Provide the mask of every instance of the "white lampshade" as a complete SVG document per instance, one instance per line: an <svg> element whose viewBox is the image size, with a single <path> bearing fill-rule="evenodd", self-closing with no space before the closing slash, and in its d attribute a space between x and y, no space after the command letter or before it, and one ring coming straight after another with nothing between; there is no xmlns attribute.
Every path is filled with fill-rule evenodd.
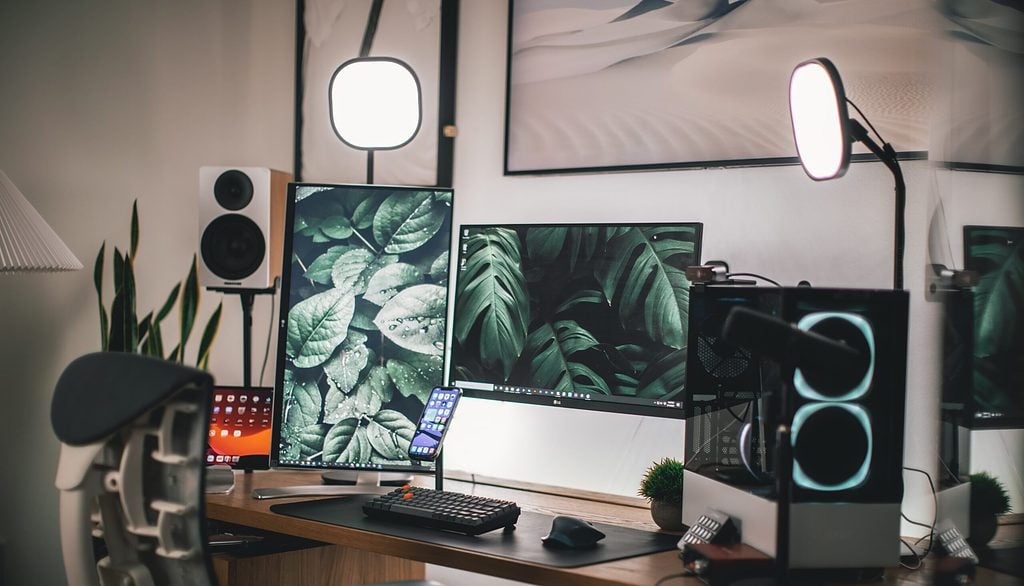
<svg viewBox="0 0 1024 586"><path fill-rule="evenodd" d="M837 70L828 59L820 58L800 63L792 73L789 91L792 126L798 154L803 168L812 179L823 180L841 177L848 167L850 155L850 141L847 135L847 113L845 93Z"/></svg>
<svg viewBox="0 0 1024 586"><path fill-rule="evenodd" d="M336 134L343 142L354 148L365 150L385 150L399 148L412 140L418 131L421 123L421 92L418 79L410 67L402 61L386 57L362 57L345 62L336 70L331 79L329 93L331 121Z"/></svg>
<svg viewBox="0 0 1024 586"><path fill-rule="evenodd" d="M74 255L1 169L0 172L0 274L19 272L46 272L78 270L83 266Z"/></svg>

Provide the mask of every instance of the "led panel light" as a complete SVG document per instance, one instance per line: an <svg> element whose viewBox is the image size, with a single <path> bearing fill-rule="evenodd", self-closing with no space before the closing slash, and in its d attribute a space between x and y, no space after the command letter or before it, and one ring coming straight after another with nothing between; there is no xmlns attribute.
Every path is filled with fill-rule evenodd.
<svg viewBox="0 0 1024 586"><path fill-rule="evenodd" d="M848 167L851 147L846 128L847 114L845 94L840 76L830 61L822 58L804 62L797 66L791 75L789 96L792 126L798 155L805 171L813 180L825 180L841 177Z"/></svg>
<svg viewBox="0 0 1024 586"><path fill-rule="evenodd" d="M351 147L362 150L387 150L400 148L412 140L418 132L421 122L421 89L418 79L412 69L402 61L388 57L361 57L344 62L332 76L329 88L329 103L332 126L338 138Z"/></svg>

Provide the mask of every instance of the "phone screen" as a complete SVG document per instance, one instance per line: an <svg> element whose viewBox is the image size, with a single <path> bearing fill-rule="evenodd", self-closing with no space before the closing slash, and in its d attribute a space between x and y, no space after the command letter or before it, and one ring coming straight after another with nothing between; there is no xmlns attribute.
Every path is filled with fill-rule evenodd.
<svg viewBox="0 0 1024 586"><path fill-rule="evenodd" d="M439 454L444 436L448 429L456 407L462 393L461 389L446 387L437 387L432 390L419 421L415 432L410 444L409 455L413 460L435 460Z"/></svg>

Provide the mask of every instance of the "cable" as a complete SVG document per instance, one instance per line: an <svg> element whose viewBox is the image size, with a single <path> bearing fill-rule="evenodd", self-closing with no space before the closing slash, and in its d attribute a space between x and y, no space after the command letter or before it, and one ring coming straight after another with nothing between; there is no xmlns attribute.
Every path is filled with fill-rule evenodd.
<svg viewBox="0 0 1024 586"><path fill-rule="evenodd" d="M901 561L900 566L911 571L915 571L921 568L923 564L923 557L908 543L904 539L900 538L900 542L908 548L912 553L915 559L915 564L912 566L905 563Z"/></svg>
<svg viewBox="0 0 1024 586"><path fill-rule="evenodd" d="M880 134L871 123L870 121L855 103L848 98L846 100L858 113L863 120L883 144L887 144L887 142Z"/></svg>
<svg viewBox="0 0 1024 586"><path fill-rule="evenodd" d="M776 281L767 277L755 273L745 272L734 272L730 273L726 273L726 277L743 276L755 278L760 279L769 283L777 287L782 287L782 285Z"/></svg>
<svg viewBox="0 0 1024 586"><path fill-rule="evenodd" d="M920 473L924 475L928 481L933 499L933 521L929 529L928 535L920 537L914 544L918 544L927 537L929 541L928 545L924 553L919 556L922 561L930 552L934 542L934 533L938 515L938 507L937 494L934 483L930 475L926 471L904 465L903 469ZM926 526L923 524L911 521L901 513L904 519L916 525Z"/></svg>
<svg viewBox="0 0 1024 586"><path fill-rule="evenodd" d="M259 386L263 386L263 383L265 371L268 361L272 335L276 318L275 311L278 287L279 277L275 279L274 291L271 298L271 308L268 331L266 338L266 342L264 355L260 372L259 382Z"/></svg>

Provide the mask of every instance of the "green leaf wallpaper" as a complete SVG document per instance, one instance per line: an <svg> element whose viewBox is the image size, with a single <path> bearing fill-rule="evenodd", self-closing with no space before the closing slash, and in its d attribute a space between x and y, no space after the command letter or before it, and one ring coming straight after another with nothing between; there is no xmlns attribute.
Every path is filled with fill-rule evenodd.
<svg viewBox="0 0 1024 586"><path fill-rule="evenodd" d="M964 235L965 257L965 268L979 272L980 279L974 290L974 318L973 387L975 410L985 417L1008 417L1024 421L1024 227L966 226Z"/></svg>
<svg viewBox="0 0 1024 586"><path fill-rule="evenodd" d="M442 384L447 308L448 263L451 233L452 196L449 191L428 188L300 185L296 189L289 277L286 283L285 364L283 370L283 424L280 431L279 458L289 464L347 465L357 467L413 466L405 454L429 390Z"/></svg>
<svg viewBox="0 0 1024 586"><path fill-rule="evenodd" d="M454 299L455 305L450 379L596 395L631 397L646 401L680 396L685 380L689 287L684 268L699 261L701 224L610 225L562 225L462 226L459 264Z"/></svg>

